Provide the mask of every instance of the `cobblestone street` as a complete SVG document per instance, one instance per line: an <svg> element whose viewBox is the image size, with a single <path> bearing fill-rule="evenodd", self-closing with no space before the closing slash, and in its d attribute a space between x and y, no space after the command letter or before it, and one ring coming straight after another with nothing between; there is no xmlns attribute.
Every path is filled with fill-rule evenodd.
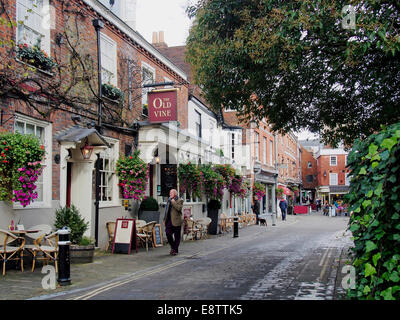
<svg viewBox="0 0 400 320"><path fill-rule="evenodd" d="M286 222L278 221L276 226L250 226L240 229L240 238L232 238L232 233L222 236L215 236L207 240L185 241L181 246L181 253L175 257L169 256L169 247L152 249L147 253L141 248L138 254L129 255L115 255L107 254L96 257L94 264L72 265L71 272L72 286L59 288L54 291L46 291L40 288L42 275L39 269L32 274L28 270L23 273L11 269L1 281L1 299L22 299L26 298L41 299L66 299L83 300L96 299L117 300L134 299L177 300L197 299L214 300L224 299L245 300L322 300L343 299L341 284L341 268L346 257L346 250L351 243L349 234L346 230L348 217L326 217L319 213L308 215L289 216Z"/></svg>

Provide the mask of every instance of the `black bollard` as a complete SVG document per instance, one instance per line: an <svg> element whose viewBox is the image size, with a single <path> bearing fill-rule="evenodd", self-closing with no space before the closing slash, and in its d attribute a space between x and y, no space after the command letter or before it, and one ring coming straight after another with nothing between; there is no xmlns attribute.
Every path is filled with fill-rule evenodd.
<svg viewBox="0 0 400 320"><path fill-rule="evenodd" d="M239 237L239 228L238 217L234 217L233 235L234 238Z"/></svg>
<svg viewBox="0 0 400 320"><path fill-rule="evenodd" d="M60 230L58 230L59 239L58 243L59 247L59 256L58 277L58 283L62 286L71 285L70 272L70 228L64 227Z"/></svg>

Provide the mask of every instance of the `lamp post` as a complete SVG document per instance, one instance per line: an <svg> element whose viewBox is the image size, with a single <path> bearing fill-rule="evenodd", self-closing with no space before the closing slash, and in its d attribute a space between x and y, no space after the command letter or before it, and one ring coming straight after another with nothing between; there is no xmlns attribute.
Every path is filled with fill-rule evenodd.
<svg viewBox="0 0 400 320"><path fill-rule="evenodd" d="M98 96L99 94L98 101L98 121L97 128L101 135L102 131L102 86L101 63L101 51L100 34L100 30L104 27L104 23L99 19L93 19L93 25L96 31L97 35L97 41L98 63ZM95 203L95 242L96 248L98 245L98 236L99 214L100 190L100 157L98 153L97 160L95 164L95 192L96 196Z"/></svg>

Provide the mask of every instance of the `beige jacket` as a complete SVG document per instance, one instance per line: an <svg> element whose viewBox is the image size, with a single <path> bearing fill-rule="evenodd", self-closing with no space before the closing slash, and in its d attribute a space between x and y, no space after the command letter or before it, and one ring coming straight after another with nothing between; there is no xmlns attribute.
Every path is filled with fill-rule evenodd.
<svg viewBox="0 0 400 320"><path fill-rule="evenodd" d="M183 216L182 211L183 203L183 199L180 198L173 203L171 201L171 221L173 226L181 226L183 222ZM168 207L166 206L164 217L164 223L166 222L167 214Z"/></svg>

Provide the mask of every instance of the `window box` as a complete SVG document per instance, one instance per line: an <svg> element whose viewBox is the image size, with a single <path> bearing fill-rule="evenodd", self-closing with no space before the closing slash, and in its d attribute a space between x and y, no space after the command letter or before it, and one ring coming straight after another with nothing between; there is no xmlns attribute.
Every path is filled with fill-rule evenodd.
<svg viewBox="0 0 400 320"><path fill-rule="evenodd" d="M16 58L25 63L33 66L49 74L55 66L56 67L57 65L52 59L48 57L47 53L42 50L36 46L31 47L26 44L19 44L16 50Z"/></svg>
<svg viewBox="0 0 400 320"><path fill-rule="evenodd" d="M110 84L104 83L106 84L102 84L102 92L104 97L109 99L113 101L114 102L119 102L123 100L124 95L121 89L118 88L111 84Z"/></svg>

